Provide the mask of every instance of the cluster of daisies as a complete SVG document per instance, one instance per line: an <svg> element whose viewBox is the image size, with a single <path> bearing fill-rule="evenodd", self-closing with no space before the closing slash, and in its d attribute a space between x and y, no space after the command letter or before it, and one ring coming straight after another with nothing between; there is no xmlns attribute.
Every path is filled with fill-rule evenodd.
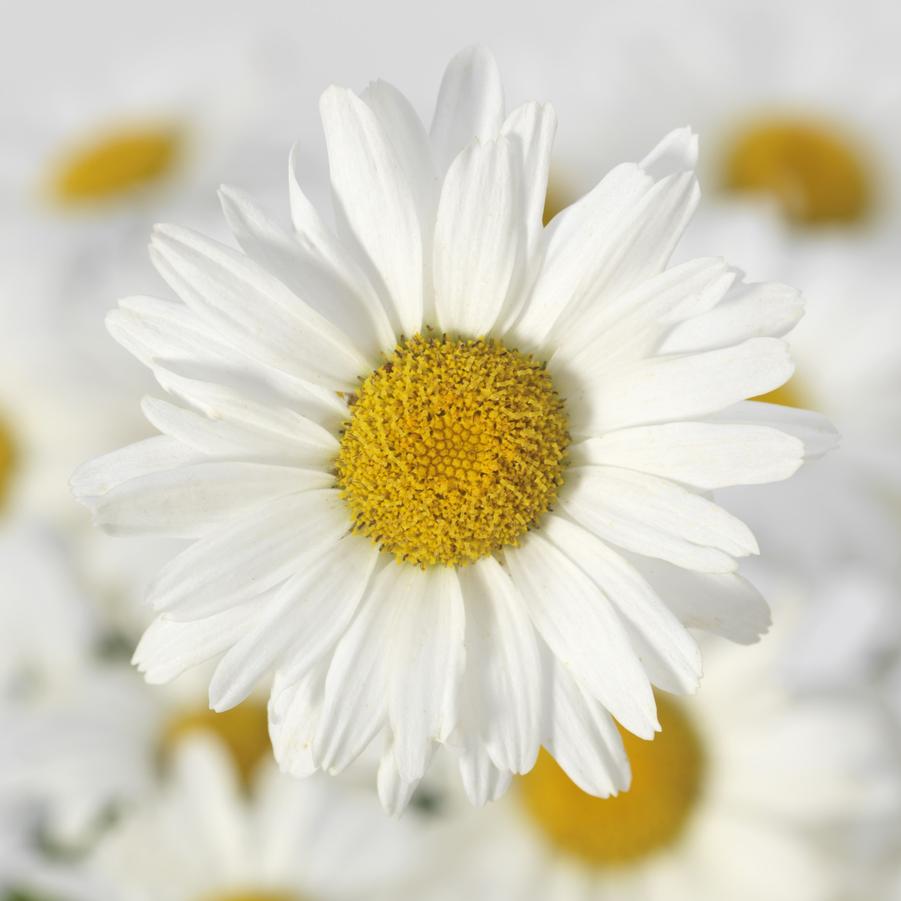
<svg viewBox="0 0 901 901"><path fill-rule="evenodd" d="M608 166L588 124L555 155L556 112L549 102L507 106L496 60L479 46L455 55L443 75L430 125L398 88L378 80L361 92L333 86L321 95L330 205L300 143L289 156L287 222L235 187L218 190L227 231L212 222L195 109L148 100L145 114L55 151L44 175L42 204L17 196L23 235L47 234L51 267L15 250L0 290L35 295L32 313L7 307L0 431L0 901L325 901L362 898L669 901L893 901L901 887L900 615L897 595L901 509L900 308L891 211L875 212L878 172L855 141L825 113L760 112L763 100L705 109L715 141L698 183L699 136L681 124L638 147L644 123L610 115L631 150ZM212 100L206 108L220 158L264 159ZM153 227L148 265L131 262L145 223L173 210L184 224ZM562 109L593 122L608 100L573 90ZM641 27L625 10L599 22L626 47ZM105 323L117 346L94 335L113 284L122 298ZM692 91L693 76L670 44L666 71ZM789 33L791 12L769 10Z"/></svg>

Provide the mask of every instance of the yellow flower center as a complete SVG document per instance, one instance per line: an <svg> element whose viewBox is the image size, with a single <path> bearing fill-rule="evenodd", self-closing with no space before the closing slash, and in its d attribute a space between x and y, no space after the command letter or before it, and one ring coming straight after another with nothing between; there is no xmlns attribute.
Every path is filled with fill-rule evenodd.
<svg viewBox="0 0 901 901"><path fill-rule="evenodd" d="M569 441L563 405L543 364L496 341L416 336L399 344L386 362L362 381L358 394L350 398L351 414L342 437L337 462L338 483L351 513L354 529L400 559L422 567L438 564L457 566L468 564L505 546L515 544L553 504L562 481L565 451Z"/></svg>
<svg viewBox="0 0 901 901"><path fill-rule="evenodd" d="M223 713L217 713L206 708L186 710L172 719L165 728L162 740L162 747L164 754L170 751L187 736L199 733L213 734L227 747L246 786L249 782L258 764L270 754L267 711L265 705L254 701L245 701L244 703Z"/></svg>
<svg viewBox="0 0 901 901"><path fill-rule="evenodd" d="M702 749L698 736L687 715L677 703L663 696L658 696L658 714L663 730L649 743L621 730L633 773L632 786L629 791L612 798L600 799L586 794L572 782L549 754L542 750L535 768L520 781L520 796L526 811L556 847L594 866L608 866L632 862L675 842L684 828L700 796L704 765Z"/></svg>
<svg viewBox="0 0 901 901"><path fill-rule="evenodd" d="M760 122L747 129L734 140L726 162L726 186L733 190L766 192L776 197L788 219L803 224L849 223L861 220L870 211L872 189L864 163L855 147L840 133L828 126L805 121L775 120Z"/></svg>
<svg viewBox="0 0 901 901"><path fill-rule="evenodd" d="M135 127L113 131L76 149L58 164L51 183L52 195L57 202L72 206L113 199L153 183L170 173L176 162L180 149L180 140L177 131L170 127Z"/></svg>
<svg viewBox="0 0 901 901"><path fill-rule="evenodd" d="M0 509L8 497L16 461L16 451L10 431L5 425L2 419L0 419Z"/></svg>

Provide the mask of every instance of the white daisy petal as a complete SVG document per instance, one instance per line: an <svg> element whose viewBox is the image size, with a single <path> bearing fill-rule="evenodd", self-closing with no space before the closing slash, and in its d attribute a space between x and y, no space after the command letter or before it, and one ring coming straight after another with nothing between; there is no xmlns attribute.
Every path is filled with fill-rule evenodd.
<svg viewBox="0 0 901 901"><path fill-rule="evenodd" d="M162 432L189 447L210 457L231 458L242 456L246 458L304 466L327 468L339 447L333 436L321 427L290 410L275 411L263 410L264 414L271 413L270 419L275 428L264 429L247 421L227 421L222 418L214 419L157 398L147 398L142 401L142 410L149 422ZM284 428L288 424L295 427L290 430Z"/></svg>
<svg viewBox="0 0 901 901"><path fill-rule="evenodd" d="M695 354L653 357L605 373L603 377L585 384L579 397L581 415L571 425L580 434L598 434L626 427L708 415L746 398L772 391L790 378L794 370L785 341L773 338L753 338L737 346Z"/></svg>
<svg viewBox="0 0 901 901"><path fill-rule="evenodd" d="M728 574L693 572L673 566L663 561L642 557L630 557L631 562L657 592L679 620L688 627L703 629L741 644L753 644L769 627L771 621L769 607L759 591L739 574Z"/></svg>
<svg viewBox="0 0 901 901"><path fill-rule="evenodd" d="M619 430L575 444L568 450L571 466L606 465L648 473L705 490L735 485L768 483L788 478L801 466L804 456L804 446L800 440L776 429L762 426L693 422L679 422Z"/></svg>
<svg viewBox="0 0 901 901"><path fill-rule="evenodd" d="M525 249L520 162L510 141L502 138L483 144L472 144L454 160L445 179L438 208L434 242L434 268L435 298L438 321L441 330L455 334L482 336L490 331L500 316L523 259Z"/></svg>
<svg viewBox="0 0 901 901"><path fill-rule="evenodd" d="M316 490L287 495L222 526L178 555L162 569L148 590L148 600L156 609L170 611L173 617L190 620L217 612L276 586L290 578L310 541L320 537L336 542L347 529L343 506L336 490Z"/></svg>
<svg viewBox="0 0 901 901"><path fill-rule="evenodd" d="M419 784L419 779L407 780L401 775L397 762L397 757L393 745L389 744L381 756L377 774L377 789L380 802L387 812L392 816L399 816L407 806L414 792Z"/></svg>
<svg viewBox="0 0 901 901"><path fill-rule="evenodd" d="M274 370L253 361L223 339L209 323L183 305L146 297L131 297L120 301L119 308L108 314L106 321L108 329L114 338L152 370L160 386L202 410L210 398L214 404L221 400L221 395L237 391L262 403L292 403L300 414L327 422L336 416L340 422L346 409L334 393L330 394L285 372Z"/></svg>
<svg viewBox="0 0 901 901"><path fill-rule="evenodd" d="M594 305L586 310L578 329L561 337L551 362L553 370L565 378L567 372L600 374L626 362L643 358L657 353L661 338L673 324L711 309L724 297L735 279L735 272L721 259L703 258L690 261L670 268L606 303Z"/></svg>
<svg viewBox="0 0 901 901"><path fill-rule="evenodd" d="M698 161L699 145L698 137L689 127L681 127L669 132L648 154L640 163L641 167L655 178L661 178L669 174L692 170L696 167Z"/></svg>
<svg viewBox="0 0 901 901"><path fill-rule="evenodd" d="M816 412L756 401L745 401L722 411L712 418L717 422L756 425L774 428L795 437L804 443L805 459L814 459L823 455L837 446L840 439L838 431L826 417Z"/></svg>
<svg viewBox="0 0 901 901"><path fill-rule="evenodd" d="M451 567L433 567L424 574L411 566L398 577L395 586L399 599L392 637L393 652L387 705L389 722L394 738L394 750L401 778L410 783L424 775L435 742L444 742L457 725L459 688L465 660L463 599L456 573Z"/></svg>
<svg viewBox="0 0 901 901"><path fill-rule="evenodd" d="M619 555L590 533L560 517L548 515L542 523L542 533L587 574L614 606L625 624L631 641L654 684L669 691L692 694L697 689L702 670L700 652L695 641L641 575Z"/></svg>
<svg viewBox="0 0 901 901"><path fill-rule="evenodd" d="M609 300L660 272L666 263L698 200L697 183L691 173L673 174L655 183L638 165L624 164L610 172L591 193L558 214L548 227L546 254L528 304L515 328L515 334L528 343L539 345L546 341L551 333L559 337L578 327L578 322L588 309Z"/></svg>
<svg viewBox="0 0 901 901"><path fill-rule="evenodd" d="M615 224L621 222L627 210L636 205L652 185L652 180L635 164L622 164L606 175L593 191L558 214L546 229L545 254L541 270L522 316L515 326L515 333L523 342L539 345L550 331L557 317L586 281L585 261L612 255L606 244L613 239Z"/></svg>
<svg viewBox="0 0 901 901"><path fill-rule="evenodd" d="M804 302L800 292L785 285L773 283L743 284L732 291L727 299L709 312L680 323L668 336L660 348L660 353L696 352L731 346L753 337L782 337L800 321L804 311Z"/></svg>
<svg viewBox="0 0 901 901"><path fill-rule="evenodd" d="M542 665L535 634L524 602L507 574L494 557L489 556L468 567L461 569L459 575L466 610L466 644L468 661L465 674L464 702L473 721L472 727L499 768L516 773L528 772L534 764L539 747L540 707L543 680Z"/></svg>
<svg viewBox="0 0 901 901"><path fill-rule="evenodd" d="M476 138L483 141L496 137L502 125L504 113L504 96L499 71L493 55L483 47L477 46L465 49L452 59L444 74L430 131L430 136L439 174L443 174L457 155Z"/></svg>
<svg viewBox="0 0 901 901"><path fill-rule="evenodd" d="M390 350L394 343L394 337L388 317L375 292L349 257L335 252L324 235L325 227L319 222L304 233L292 234L277 225L244 193L233 188L222 187L220 194L225 216L240 245L248 256L281 280L291 291L343 331L371 359L377 360L379 352Z"/></svg>
<svg viewBox="0 0 901 901"><path fill-rule="evenodd" d="M331 480L320 472L283 466L228 461L224 462L200 462L150 473L118 484L90 503L97 523L111 534L158 534L184 538L200 537L216 527L223 517L242 514L272 500L299 492L323 487Z"/></svg>
<svg viewBox="0 0 901 901"><path fill-rule="evenodd" d="M512 774L496 767L485 749L477 744L460 752L458 763L463 788L472 806L481 807L490 801L495 801L506 792L512 780Z"/></svg>
<svg viewBox="0 0 901 901"><path fill-rule="evenodd" d="M75 496L85 502L100 497L119 485L134 479L201 461L206 458L199 451L167 436L156 436L124 447L87 462L78 468L71 478L71 486Z"/></svg>
<svg viewBox="0 0 901 901"><path fill-rule="evenodd" d="M290 674L299 679L326 653L330 651L350 621L370 579L378 554L376 548L363 539L347 535L339 542L321 534L315 536L309 535L303 553L296 560L297 571L267 603L251 629L222 658L211 678L210 687L210 707L217 711L227 710L244 700L258 681L290 651L290 659L303 662L303 667Z"/></svg>
<svg viewBox="0 0 901 901"><path fill-rule="evenodd" d="M370 583L379 558L377 548L367 540L346 532L337 543L309 566L308 581L315 583L283 620L285 628L294 623L294 639L285 656L285 660L279 671L288 683L304 678L308 670L332 649L346 629Z"/></svg>
<svg viewBox="0 0 901 901"><path fill-rule="evenodd" d="M286 683L279 672L275 674L269 705L269 729L275 757L282 771L299 778L310 776L317 768L312 759L312 744L324 692L327 663L321 662L311 668L303 678L294 683Z"/></svg>
<svg viewBox="0 0 901 901"><path fill-rule="evenodd" d="M667 263L700 198L700 191L694 174L689 172L664 178L654 186L637 206L632 219L611 242L606 259L593 259L589 271L584 274L577 293L561 311L550 333L556 337L577 328L585 309L622 293L661 272Z"/></svg>
<svg viewBox="0 0 901 901"><path fill-rule="evenodd" d="M289 398L250 378L244 379L228 378L228 383L235 382L235 386L223 384L217 370L210 374L219 381L208 381L206 372L203 379L182 376L169 369L158 366L153 370L158 383L168 392L213 419L220 419L248 426L302 443L323 445L333 441L336 428L347 416L347 404L336 392L323 392L313 386L296 382L288 389L293 392Z"/></svg>
<svg viewBox="0 0 901 901"><path fill-rule="evenodd" d="M109 312L106 318L107 329L114 338L140 361L151 367L158 362L180 363L189 360L195 363L199 360L220 362L224 359L240 357L209 323L184 305L147 296L134 296L120 300L118 308ZM248 361L247 366L255 365Z"/></svg>
<svg viewBox="0 0 901 901"><path fill-rule="evenodd" d="M585 687L596 698L628 729L641 737L650 738L658 726L651 687L629 643L625 630L606 598L588 577L560 551L538 533L532 531L523 541L521 547L507 550L505 554L515 585L525 601L537 630L556 656Z"/></svg>
<svg viewBox="0 0 901 901"><path fill-rule="evenodd" d="M438 182L427 132L419 117L408 100L396 87L381 80L369 84L360 97L375 113L391 143L414 198L421 226L425 230L433 223L438 191Z"/></svg>
<svg viewBox="0 0 901 901"><path fill-rule="evenodd" d="M158 617L147 629L138 644L133 657L133 662L151 684L161 684L169 682L196 666L214 658L237 641L257 615L263 600L259 599L240 605L231 607L213 616L190 622L175 622L163 616Z"/></svg>
<svg viewBox="0 0 901 901"><path fill-rule="evenodd" d="M333 483L333 476L320 471L237 461L195 463L135 478L114 487L92 502L95 522L111 534L151 534L190 538L200 537L210 532L226 517L242 514L270 500L293 493L328 487Z"/></svg>
<svg viewBox="0 0 901 901"><path fill-rule="evenodd" d="M386 718L391 654L397 609L407 600L398 589L399 567L387 564L377 573L350 626L338 643L327 674L323 705L313 745L313 758L317 766L329 772L339 772L352 762L383 726Z"/></svg>
<svg viewBox="0 0 901 901"><path fill-rule="evenodd" d="M190 230L173 226L156 226L151 244L151 257L159 272L188 306L211 323L229 344L259 363L326 387L338 389L353 387L357 376L367 370L367 362L338 328L308 306L277 279L239 252Z"/></svg>
<svg viewBox="0 0 901 901"><path fill-rule="evenodd" d="M671 482L650 475L612 467L575 467L569 471L566 490L560 501L563 509L574 519L599 537L632 551L665 560L690 569L715 572L729 572L736 568L732 557L758 553L758 546L748 527L712 502Z"/></svg>
<svg viewBox="0 0 901 901"><path fill-rule="evenodd" d="M321 424L323 410L314 420L307 415L286 404L276 406L262 402L246 392L221 385L190 380L189 385L182 381L175 387L174 393L212 420L240 428L252 430L260 435L260 439L334 454L337 449L337 441L333 433ZM342 409L346 416L346 406Z"/></svg>
<svg viewBox="0 0 901 901"><path fill-rule="evenodd" d="M408 335L414 335L421 327L423 307L423 255L421 229L414 197L390 140L373 110L349 90L332 86L321 96L320 109L328 148L330 173L339 232L347 242L356 247L385 306L394 316L394 328Z"/></svg>
<svg viewBox="0 0 901 901"><path fill-rule="evenodd" d="M621 737L609 713L595 700L583 691L563 666L555 664L551 666L552 692L543 744L575 784L589 794L603 798L628 789L631 781L630 767Z"/></svg>
<svg viewBox="0 0 901 901"><path fill-rule="evenodd" d="M556 116L552 105L533 102L528 102L514 109L506 119L501 129L501 135L514 136L519 139L516 144L522 156L522 167L525 198L523 214L526 224L530 254L535 250L543 229L543 215L546 198L551 151L556 131Z"/></svg>

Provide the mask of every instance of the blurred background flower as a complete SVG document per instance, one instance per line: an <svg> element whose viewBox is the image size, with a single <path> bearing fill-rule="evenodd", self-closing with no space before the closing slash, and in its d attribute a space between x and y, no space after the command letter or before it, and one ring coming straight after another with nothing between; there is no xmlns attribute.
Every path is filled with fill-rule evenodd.
<svg viewBox="0 0 901 901"><path fill-rule="evenodd" d="M352 897L697 899L784 898L895 901L901 897L901 589L901 261L901 69L896 56L901 10L885 0L604 2L415 4L402 0L370 4L258 0L251 8L207 0L132 5L96 0L62 6L41 0L10 11L0 41L0 389L0 900L7 901L170 898L176 901L296 901ZM136 403L150 381L105 332L102 318L120 296L161 290L145 251L153 223L171 219L224 238L216 187L223 181L247 190L282 222L289 147L314 203L329 197L317 96L332 81L360 89L376 74L402 87L426 121L444 62L475 41L492 47L504 72L510 108L529 97L553 102L560 120L546 214L560 210L618 162L636 158L671 128L689 124L701 135L702 204L677 258L716 253L745 264L750 280L781 280L805 292L808 313L789 338L799 366L787 389L761 400L825 412L843 435L842 447L775 491L730 489L726 502L754 527L768 563L749 572L774 605L775 628L758 649L713 647L698 698L662 701L664 734L633 749L633 791L606 802L587 797L545 759L500 805L469 811L440 773L423 784L400 823L383 818L372 788L373 760L332 788L276 774L265 729L265 686L228 715L208 712L204 673L190 673L166 689L146 685L128 663L151 612L141 605L148 577L171 551L99 539L68 494L68 474L85 459L150 434Z"/></svg>

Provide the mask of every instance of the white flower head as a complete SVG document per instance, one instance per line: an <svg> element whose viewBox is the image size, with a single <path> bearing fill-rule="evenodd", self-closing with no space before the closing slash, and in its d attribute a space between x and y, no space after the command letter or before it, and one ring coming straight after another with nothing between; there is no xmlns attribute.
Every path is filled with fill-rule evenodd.
<svg viewBox="0 0 901 901"><path fill-rule="evenodd" d="M798 228L840 228L891 223L901 187L898 153L896 46L898 8L875 0L861 0L852 13L840 0L782 2L762 0L751 9L737 3L697 3L690 0L652 1L596 8L579 19L579 29L565 26L525 50L510 50L528 83L559 87L561 115L577 117L558 149L551 199L558 204L577 186L589 184L632 141L650 137L688 120L705 136L702 176L709 187L764 200ZM610 128L610 123L626 120L629 128Z"/></svg>
<svg viewBox="0 0 901 901"><path fill-rule="evenodd" d="M105 834L82 870L109 901L301 901L308 898L334 899L419 897L409 886L421 876L421 861L426 859L432 832L418 819L386 823L372 792L322 777L297 782L279 773L271 763L246 792L221 745L199 736L185 742L176 752L171 780Z"/></svg>
<svg viewBox="0 0 901 901"><path fill-rule="evenodd" d="M633 756L633 788L615 798L597 799L581 791L545 753L532 772L517 781L505 800L476 816L454 800L453 785L443 790L445 823L454 823L464 842L434 875L435 896L495 899L557 899L669 901L674 898L795 901L881 896L872 892L873 874L863 870L893 860L867 836L892 833L901 807L901 781L892 727L871 688L794 695L785 690L778 677L792 632L786 628L755 648L743 649L719 642L706 649L707 677L697 697L685 700L661 694L660 715L664 732L649 744L624 736Z"/></svg>
<svg viewBox="0 0 901 901"><path fill-rule="evenodd" d="M20 521L0 528L0 569L5 577L0 593L0 820L19 820L20 809L34 822L21 832L35 833L55 845L77 848L89 837L112 806L145 790L151 767L133 765L146 749L144 716L149 706L141 697L146 693L126 667L98 659L104 634L96 612L82 591L59 535L49 529Z"/></svg>
<svg viewBox="0 0 901 901"><path fill-rule="evenodd" d="M613 718L644 739L659 729L652 686L682 693L696 690L701 656L686 626L706 628L748 643L768 627L767 604L736 572L736 559L758 551L751 531L709 498L719 486L783 480L801 466L807 438L817 451L833 437L827 422L801 411L760 409L743 401L786 382L793 371L782 336L802 315L798 294L784 285L748 284L721 259L700 259L668 269L667 262L698 200L695 136L686 128L671 133L640 163L618 165L595 189L543 228L542 215L555 116L548 105L527 102L506 116L497 65L486 51L473 48L453 59L444 77L430 133L398 90L378 81L361 95L333 86L321 98L337 225L329 228L290 174L292 229L282 229L236 190L223 190L224 209L243 253L172 225L156 228L150 249L154 263L182 302L130 297L108 319L112 334L149 366L173 400L146 398L143 411L162 434L89 463L74 476L74 491L110 533L174 535L194 541L153 582L148 597L159 613L134 656L150 682L166 682L186 669L219 656L210 687L210 704L219 711L239 703L262 677L275 673L269 717L277 758L291 773L340 772L379 736L385 742L378 786L386 807L403 808L439 743L454 748L470 798L479 804L502 793L513 773L530 771L543 744L586 789L603 796L626 786L629 768Z"/></svg>

